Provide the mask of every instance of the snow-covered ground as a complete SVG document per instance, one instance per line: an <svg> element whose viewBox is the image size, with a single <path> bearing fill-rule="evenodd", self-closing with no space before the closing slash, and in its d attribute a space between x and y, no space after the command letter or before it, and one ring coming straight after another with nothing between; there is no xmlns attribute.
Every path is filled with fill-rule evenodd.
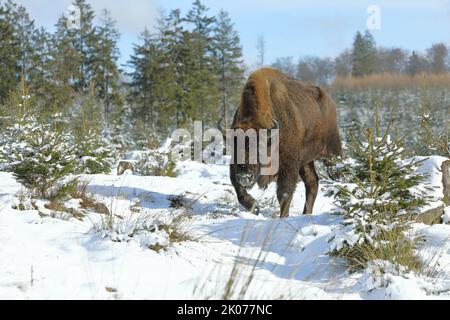
<svg viewBox="0 0 450 320"><path fill-rule="evenodd" d="M331 213L334 207L333 200L324 195L333 183L322 181L313 216L301 216L305 197L303 184L299 183L291 209L291 218L279 220L274 184L265 191L253 189L252 193L259 201L263 208L261 216L254 216L239 207L228 177L228 166L183 162L178 165L181 174L176 178L135 176L128 173L122 176L108 175L91 175L83 177L89 182L88 191L104 202L115 217L116 232L101 232L96 229L105 219L102 215L92 212L81 220L40 210L15 210L22 188L9 173L0 173L0 299L185 299L222 298L228 287L231 298L330 299L367 299L450 298L450 225L443 224L431 226L415 223L413 232L424 235L425 241L418 249L419 255L430 269L426 274L397 274L393 272L381 274L377 262L363 272L349 274L343 261L329 257L326 253L330 245L328 240L334 229L339 227L341 218ZM191 216L184 228L188 228L194 240L167 245L167 249L157 252L148 248L158 241L163 242L160 231L149 228L133 229L156 219L169 219L182 211ZM439 167L444 158L431 156L420 169L431 173L429 184L437 186L436 193L441 193ZM177 195L187 208L171 208L171 200ZM72 200L66 205L77 207L79 200ZM447 207L445 219L450 220L450 211Z"/></svg>

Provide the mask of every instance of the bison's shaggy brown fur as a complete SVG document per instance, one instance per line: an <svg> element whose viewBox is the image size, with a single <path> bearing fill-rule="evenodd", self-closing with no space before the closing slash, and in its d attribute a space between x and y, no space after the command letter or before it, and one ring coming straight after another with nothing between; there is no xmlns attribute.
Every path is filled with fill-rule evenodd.
<svg viewBox="0 0 450 320"><path fill-rule="evenodd" d="M251 74L242 91L241 102L235 114L232 129L266 129L273 128L275 123L279 122L279 168L278 173L272 176L264 176L256 174L253 184L257 182L260 187L264 188L272 181L277 180L277 194L280 205L280 211L281 217L288 216L289 208L299 177L304 181L306 189L306 202L304 210L304 214L311 214L318 189L318 178L314 165L314 160L332 155L341 155L341 143L337 123L337 115L336 106L329 95L321 88L308 83L294 79L275 69L269 68L262 68ZM258 210L256 202L246 191L247 187L240 183L240 176L251 170L251 165L241 165L231 164L230 171L230 177L236 191L240 203L249 210Z"/></svg>

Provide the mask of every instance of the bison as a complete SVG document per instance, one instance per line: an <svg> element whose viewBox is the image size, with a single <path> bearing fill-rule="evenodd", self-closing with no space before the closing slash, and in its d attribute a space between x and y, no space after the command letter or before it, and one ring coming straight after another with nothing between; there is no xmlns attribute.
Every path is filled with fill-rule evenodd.
<svg viewBox="0 0 450 320"><path fill-rule="evenodd" d="M280 207L280 217L288 217L290 204L299 179L304 181L306 192L306 202L304 207L303 214L312 214L319 184L314 161L321 157L337 156L341 154L341 142L337 122L337 116L336 105L328 94L321 88L306 82L295 79L275 69L269 68L261 68L250 75L242 91L240 104L235 114L231 130L241 129L245 132L249 129L253 129L257 132L261 129L279 129L278 150L278 169L276 173L269 175L261 174L261 163L249 164L247 155L243 164L236 163L236 142L233 160L230 165L230 179L235 189L239 203L247 209L258 215L259 209L257 202L247 191L257 183L260 188L265 189L270 182L277 181L277 196ZM248 147L246 143L244 153L248 153Z"/></svg>

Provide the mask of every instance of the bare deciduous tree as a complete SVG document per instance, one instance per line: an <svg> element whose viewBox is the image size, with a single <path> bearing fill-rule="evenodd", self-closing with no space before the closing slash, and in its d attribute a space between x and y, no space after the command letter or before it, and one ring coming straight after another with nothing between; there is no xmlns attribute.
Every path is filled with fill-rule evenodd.
<svg viewBox="0 0 450 320"><path fill-rule="evenodd" d="M263 34L258 35L257 44L256 48L258 53L258 64L259 66L263 66L265 61L266 45L265 39Z"/></svg>
<svg viewBox="0 0 450 320"><path fill-rule="evenodd" d="M434 73L442 73L447 71L448 70L447 65L448 56L449 52L448 49L445 44L441 43L437 43L432 45L432 47L427 50L427 59L428 57L430 71Z"/></svg>

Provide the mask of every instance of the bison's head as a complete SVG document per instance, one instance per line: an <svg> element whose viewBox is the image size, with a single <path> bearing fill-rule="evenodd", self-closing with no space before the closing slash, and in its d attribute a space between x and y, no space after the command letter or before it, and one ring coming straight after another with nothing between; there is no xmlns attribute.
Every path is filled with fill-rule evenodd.
<svg viewBox="0 0 450 320"><path fill-rule="evenodd" d="M234 133L233 150L234 149L232 163L234 174L234 179L238 184L247 189L251 189L257 182L261 175L261 163L260 158L261 136L258 130L251 128L244 129L235 129ZM277 121L274 121L274 125L272 129L279 129L279 125ZM270 149L270 139L267 139L263 144L267 143L267 149ZM270 137L270 133L266 133L266 137Z"/></svg>

